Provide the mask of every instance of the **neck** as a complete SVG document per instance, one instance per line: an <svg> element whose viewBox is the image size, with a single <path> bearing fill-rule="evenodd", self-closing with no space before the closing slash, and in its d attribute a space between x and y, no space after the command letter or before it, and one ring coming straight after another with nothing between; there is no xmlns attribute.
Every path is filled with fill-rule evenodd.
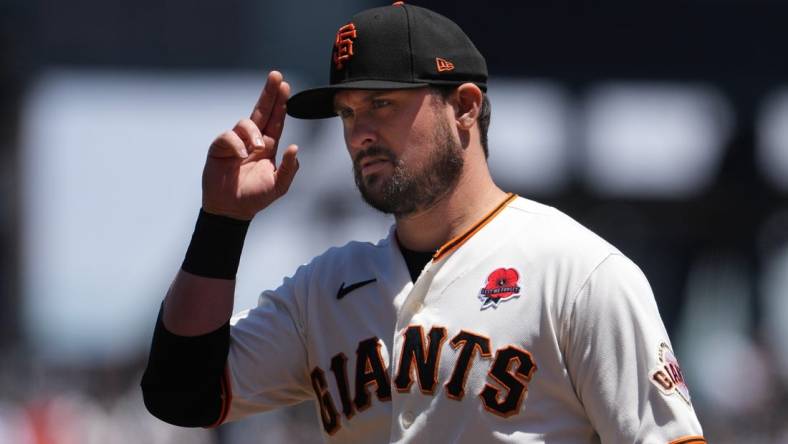
<svg viewBox="0 0 788 444"><path fill-rule="evenodd" d="M487 170L485 161L480 171L473 171L469 169L467 164L464 172L455 188L431 207L417 212L396 218L397 237L400 244L406 248L417 251L435 251L451 239L463 233L496 207L505 199L507 194L495 185Z"/></svg>

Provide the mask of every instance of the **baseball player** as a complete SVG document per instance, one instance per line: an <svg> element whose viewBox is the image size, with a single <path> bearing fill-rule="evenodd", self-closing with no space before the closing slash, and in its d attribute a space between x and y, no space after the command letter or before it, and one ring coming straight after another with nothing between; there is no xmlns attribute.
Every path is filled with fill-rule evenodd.
<svg viewBox="0 0 788 444"><path fill-rule="evenodd" d="M212 426L285 405L315 399L325 441L361 443L401 442L636 443L705 443L686 384L643 272L618 250L558 210L501 190L492 180L486 164L490 105L486 98L487 70L485 60L457 24L431 11L401 2L361 12L340 27L333 41L329 86L303 91L289 99L289 87L279 72L271 72L251 115L212 141L204 169L202 206L185 260L163 303L142 385L146 407L161 419L181 426ZM389 234L376 244L356 242L328 250L301 267L278 288L263 292L257 306L232 316L235 275L249 221L286 192L298 169L297 146L287 146L277 167L275 159L286 112L296 118L339 117L360 193L370 205L396 217Z"/></svg>

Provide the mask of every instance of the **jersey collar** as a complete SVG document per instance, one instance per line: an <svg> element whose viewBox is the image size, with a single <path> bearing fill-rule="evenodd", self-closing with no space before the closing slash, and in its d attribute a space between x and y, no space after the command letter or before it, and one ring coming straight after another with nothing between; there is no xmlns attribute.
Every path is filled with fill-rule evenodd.
<svg viewBox="0 0 788 444"><path fill-rule="evenodd" d="M433 256L432 261L436 262L458 248L491 221L511 202L517 198L517 195L513 193L508 193L506 198L495 208L485 215L482 219L478 221L466 231L450 240L440 247Z"/></svg>

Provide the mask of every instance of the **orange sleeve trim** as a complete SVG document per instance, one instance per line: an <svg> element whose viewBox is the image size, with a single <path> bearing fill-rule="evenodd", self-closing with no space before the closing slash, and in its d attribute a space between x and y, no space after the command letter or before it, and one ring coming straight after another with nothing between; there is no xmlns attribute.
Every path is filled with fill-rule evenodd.
<svg viewBox="0 0 788 444"><path fill-rule="evenodd" d="M229 367L226 366L220 382L222 394L222 404L219 417L215 423L210 425L209 428L213 428L219 426L226 420L232 400L232 392L229 371Z"/></svg>
<svg viewBox="0 0 788 444"><path fill-rule="evenodd" d="M509 193L506 199L465 232L452 239L439 248L433 256L433 261L436 261L459 247L479 231L507 206L510 202L516 199L517 195L513 193Z"/></svg>
<svg viewBox="0 0 788 444"><path fill-rule="evenodd" d="M707 442L703 436L699 436L688 436L682 437L672 441L667 444L707 444Z"/></svg>

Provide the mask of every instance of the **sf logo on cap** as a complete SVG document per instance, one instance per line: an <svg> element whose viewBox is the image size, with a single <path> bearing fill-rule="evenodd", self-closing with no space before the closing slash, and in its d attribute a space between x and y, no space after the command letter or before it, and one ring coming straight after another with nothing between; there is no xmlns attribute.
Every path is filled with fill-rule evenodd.
<svg viewBox="0 0 788 444"><path fill-rule="evenodd" d="M343 63L349 60L353 55L353 41L357 36L355 25L352 22L339 28L335 40L333 61L337 70L343 69Z"/></svg>

